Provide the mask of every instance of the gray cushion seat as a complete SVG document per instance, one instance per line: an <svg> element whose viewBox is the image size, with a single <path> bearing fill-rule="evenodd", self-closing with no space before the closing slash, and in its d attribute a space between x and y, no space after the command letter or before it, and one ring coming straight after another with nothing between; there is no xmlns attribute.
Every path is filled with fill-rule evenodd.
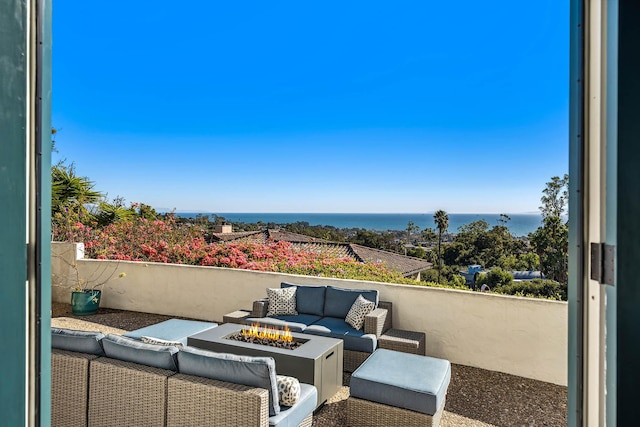
<svg viewBox="0 0 640 427"><path fill-rule="evenodd" d="M420 355L410 354L384 349L377 349L352 375L350 381L350 396L395 407L407 409L429 415L434 415L441 407L444 401L451 376L451 367L449 361Z"/></svg>
<svg viewBox="0 0 640 427"><path fill-rule="evenodd" d="M317 388L310 384L300 383L300 390L301 388L300 398L294 406L282 406L279 414L269 417L269 427L298 427L306 417L313 413L318 399Z"/></svg>
<svg viewBox="0 0 640 427"><path fill-rule="evenodd" d="M258 323L274 327L282 328L287 325L292 332L304 332L308 326L321 319L321 316L301 313L297 315L277 316L258 318L249 317L244 320L245 324L250 325L254 323Z"/></svg>
<svg viewBox="0 0 640 427"><path fill-rule="evenodd" d="M188 337L203 331L217 326L217 323L177 319L170 319L165 321L126 333L123 336L140 340L143 336L156 338L167 341L181 342L184 345L186 345Z"/></svg>
<svg viewBox="0 0 640 427"><path fill-rule="evenodd" d="M356 330L342 318L328 317L324 317L306 328L304 332L308 334L323 336L334 338L342 339L344 344L344 349L347 350L371 353L374 352L377 346L377 337L373 334L365 334L363 330Z"/></svg>

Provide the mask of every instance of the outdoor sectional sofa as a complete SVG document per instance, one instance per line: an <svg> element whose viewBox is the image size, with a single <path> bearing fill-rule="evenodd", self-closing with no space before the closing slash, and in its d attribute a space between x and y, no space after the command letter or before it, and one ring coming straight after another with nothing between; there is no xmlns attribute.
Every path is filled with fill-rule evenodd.
<svg viewBox="0 0 640 427"><path fill-rule="evenodd" d="M281 288L296 287L296 315L283 315L267 316L269 305L269 299L261 299L253 302L251 315L243 321L247 324L257 323L277 327L289 326L291 331L342 339L344 343L344 358L343 369L348 372L352 372L372 353L376 350L378 338L392 327L392 306L390 302L379 301L379 294L377 290L348 289L332 286L307 286L283 282ZM359 295L375 304L373 311L365 316L363 329L356 329L344 320Z"/></svg>
<svg viewBox="0 0 640 427"><path fill-rule="evenodd" d="M311 426L313 412L318 398L315 386L300 383L300 399L290 407L279 405L274 362L272 358L240 356L210 352L194 348L144 343L133 338L89 332L52 329L52 426L167 426L204 425L250 427L276 426L280 427Z"/></svg>

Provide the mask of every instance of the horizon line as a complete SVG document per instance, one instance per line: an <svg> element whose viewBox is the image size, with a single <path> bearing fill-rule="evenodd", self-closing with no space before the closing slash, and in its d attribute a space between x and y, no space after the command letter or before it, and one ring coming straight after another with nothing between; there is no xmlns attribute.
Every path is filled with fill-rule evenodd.
<svg viewBox="0 0 640 427"><path fill-rule="evenodd" d="M225 214L288 214L305 215L309 214L314 215L328 215L337 214L360 215L394 215L398 214L403 215L433 215L436 211L422 212L306 212L298 211L294 212L288 211L290 212L244 211L234 211L222 212L199 210L175 210L163 208L153 208L159 213L185 213L208 214L224 215ZM542 215L542 213L538 211L514 212L448 212L444 211L448 214L461 215L499 215L503 214L508 215L531 215L538 214Z"/></svg>

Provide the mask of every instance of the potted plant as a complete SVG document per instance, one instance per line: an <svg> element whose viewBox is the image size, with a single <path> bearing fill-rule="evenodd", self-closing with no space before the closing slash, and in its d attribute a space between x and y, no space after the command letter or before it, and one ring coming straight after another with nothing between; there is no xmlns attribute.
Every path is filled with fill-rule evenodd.
<svg viewBox="0 0 640 427"><path fill-rule="evenodd" d="M113 264L104 262L97 263L96 269L89 274L82 274L76 262L70 262L62 256L56 256L56 258L66 265L68 274L63 276L54 274L52 278L55 286L67 288L71 289L71 303L73 315L88 315L95 314L99 307L104 286L108 282L126 277L126 273L122 272L118 273L119 265L118 263Z"/></svg>
<svg viewBox="0 0 640 427"><path fill-rule="evenodd" d="M73 288L71 294L71 303L73 315L90 315L96 313L100 304L102 292L102 288L109 280L126 277L126 273L121 272L115 276L115 269L106 280L92 283L78 275L76 284ZM77 264L75 268L77 272Z"/></svg>

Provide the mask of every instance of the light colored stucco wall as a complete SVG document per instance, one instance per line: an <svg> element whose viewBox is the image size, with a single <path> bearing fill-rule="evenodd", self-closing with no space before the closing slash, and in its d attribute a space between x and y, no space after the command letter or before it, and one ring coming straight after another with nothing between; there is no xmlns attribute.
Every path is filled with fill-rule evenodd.
<svg viewBox="0 0 640 427"><path fill-rule="evenodd" d="M508 373L562 385L567 385L567 303L560 302L418 286L335 279L223 268L135 262L74 259L78 251L70 244L54 243L52 248L53 292L53 301L66 302L70 301L70 289L59 286L59 278L74 271L69 266L75 262L81 277L94 277L100 272L125 272L127 277L110 281L105 285L101 306L119 309L186 317L219 322L224 314L241 308L250 309L254 300L266 297L266 288L279 286L282 281L311 285L333 285L351 288L379 290L381 300L393 302L393 327L425 332L427 337L427 355L447 359L455 363Z"/></svg>

